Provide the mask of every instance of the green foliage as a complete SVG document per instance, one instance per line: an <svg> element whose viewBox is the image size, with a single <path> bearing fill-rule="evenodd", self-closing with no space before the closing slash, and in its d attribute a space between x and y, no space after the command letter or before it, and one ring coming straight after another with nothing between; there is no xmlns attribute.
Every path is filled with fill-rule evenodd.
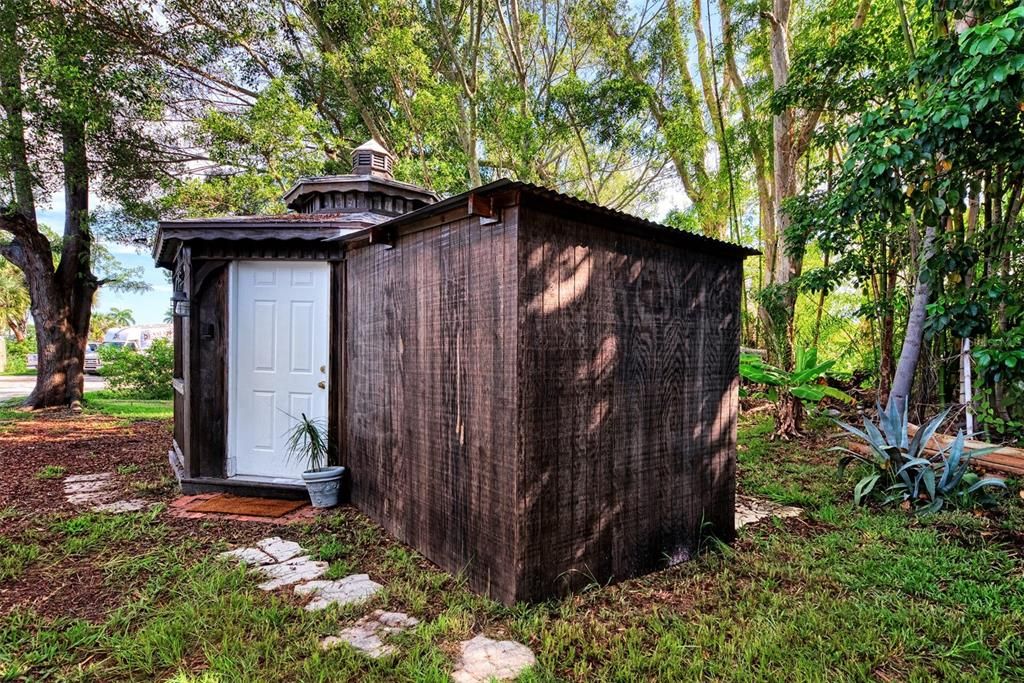
<svg viewBox="0 0 1024 683"><path fill-rule="evenodd" d="M0 535L0 582L6 582L20 577L27 567L37 560L41 552L40 547L33 543L25 543L11 540Z"/></svg>
<svg viewBox="0 0 1024 683"><path fill-rule="evenodd" d="M59 465L46 465L38 470L36 473L36 478L42 480L46 480L60 478L65 474L66 468Z"/></svg>
<svg viewBox="0 0 1024 683"><path fill-rule="evenodd" d="M882 505L900 502L919 515L938 512L946 504L969 507L992 504L993 500L986 495L985 489L993 487L1005 488L1005 482L999 478L981 478L970 470L970 458L989 451L983 448L969 453L964 446L966 436L962 430L951 444L934 455L928 456L925 448L949 413L948 409L924 423L911 439L906 409L901 413L894 401L887 409L878 408L878 425L865 417L863 430L842 422L837 422L842 428L869 447L870 455L865 455L843 447L833 449L843 453L839 461L840 478L849 464L856 462L869 466L870 470L854 486L854 503L859 506L878 490L880 482L884 487Z"/></svg>
<svg viewBox="0 0 1024 683"><path fill-rule="evenodd" d="M779 400L782 394L787 393L809 404L817 404L827 397L853 404L854 399L844 392L822 381L835 364L835 360L817 363L817 349L801 348L797 350L794 370L790 372L769 364L756 354L742 353L740 357L740 376L753 383L770 386L769 397L773 400Z"/></svg>
<svg viewBox="0 0 1024 683"><path fill-rule="evenodd" d="M301 103L293 93L294 84L278 77L269 83L250 106L239 111L211 109L193 123L190 135L207 150L212 160L231 172L184 180L163 201L173 211L192 217L232 214L245 215L282 213L285 209L280 197L299 177L349 171L346 159L339 165L331 162L337 158L336 148L345 144L332 134L327 123L318 117L313 106Z"/></svg>
<svg viewBox="0 0 1024 683"><path fill-rule="evenodd" d="M127 309L120 309L115 307L108 312L93 312L90 321L90 332L89 336L91 340L102 341L107 331L113 328L130 326L134 324L135 320L132 311Z"/></svg>
<svg viewBox="0 0 1024 683"><path fill-rule="evenodd" d="M307 465L307 471L318 471L324 469L327 465L328 450L327 429L326 421L321 418L309 418L303 413L297 418L291 418L295 421L286 434L286 446L290 458L294 458Z"/></svg>
<svg viewBox="0 0 1024 683"><path fill-rule="evenodd" d="M30 305L28 289L23 275L14 265L0 256L0 335L8 331L24 333L27 325L27 318Z"/></svg>
<svg viewBox="0 0 1024 683"><path fill-rule="evenodd" d="M10 340L7 341L7 361L6 374L15 375L25 374L29 372L27 365L27 354L36 353L36 342L34 334L30 334L25 340L19 342Z"/></svg>
<svg viewBox="0 0 1024 683"><path fill-rule="evenodd" d="M140 352L128 347L101 346L99 351L102 361L101 373L106 380L114 395L123 398L132 398L152 400L165 400L173 397L172 379L174 363L173 347L168 340L158 339L145 351Z"/></svg>

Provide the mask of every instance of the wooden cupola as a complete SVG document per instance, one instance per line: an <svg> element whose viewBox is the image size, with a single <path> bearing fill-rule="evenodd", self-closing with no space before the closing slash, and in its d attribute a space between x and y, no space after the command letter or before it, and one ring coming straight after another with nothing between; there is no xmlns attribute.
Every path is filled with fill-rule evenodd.
<svg viewBox="0 0 1024 683"><path fill-rule="evenodd" d="M352 153L352 175L367 175L389 179L393 179L393 167L394 159L393 154L373 138L354 149Z"/></svg>
<svg viewBox="0 0 1024 683"><path fill-rule="evenodd" d="M436 202L438 198L436 194L424 188L395 180L393 176L394 155L376 140L371 139L352 150L352 172L346 175L324 176L303 178L285 194L284 201L290 210L304 214L326 214L371 213L390 218L410 212Z"/></svg>

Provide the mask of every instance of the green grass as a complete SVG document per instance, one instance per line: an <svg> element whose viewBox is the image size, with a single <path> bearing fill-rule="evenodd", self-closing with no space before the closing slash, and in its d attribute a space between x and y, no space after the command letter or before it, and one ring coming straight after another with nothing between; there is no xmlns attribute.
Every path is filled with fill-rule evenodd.
<svg viewBox="0 0 1024 683"><path fill-rule="evenodd" d="M18 420L26 419L31 416L21 409L21 403L22 399L16 398L0 401L0 425L6 422L10 422Z"/></svg>
<svg viewBox="0 0 1024 683"><path fill-rule="evenodd" d="M44 480L54 479L62 477L65 473L67 469L62 466L56 465L46 465L38 470L35 475L37 479Z"/></svg>
<svg viewBox="0 0 1024 683"><path fill-rule="evenodd" d="M853 475L837 480L834 460L821 444L771 443L769 419L741 423L739 473L742 492L806 507L803 518L745 528L733 547L712 547L692 561L660 573L540 605L508 608L469 592L461 578L437 570L361 516L345 511L309 525L286 527L273 532L301 542L316 557L330 563L330 577L366 571L386 586L365 605L307 614L287 591L265 595L241 568L213 559L220 549L213 526L194 536L181 534L157 511L122 516L87 514L51 517L34 537L2 541L5 576L24 576L40 567L98 566L105 585L122 597L114 609L95 622L41 616L20 607L0 620L0 679L228 681L265 680L328 681L447 681L458 642L480 632L529 644L539 662L521 681L679 681L693 680L786 681L935 680L999 681L1024 679L1024 576L1018 534L1024 531L1024 505L1015 490L1003 496L999 514L982 518L962 510L919 519L899 511L856 508L850 503ZM397 637L397 656L376 662L344 647L322 653L317 643L371 609L403 610L422 620L418 627Z"/></svg>
<svg viewBox="0 0 1024 683"><path fill-rule="evenodd" d="M85 392L83 406L87 411L101 413L129 421L142 420L169 419L173 418L173 402L169 400L148 400L119 398L112 392L108 390Z"/></svg>
<svg viewBox="0 0 1024 683"><path fill-rule="evenodd" d="M28 566L37 559L41 551L40 547L33 543L23 543L0 537L0 583L19 577Z"/></svg>

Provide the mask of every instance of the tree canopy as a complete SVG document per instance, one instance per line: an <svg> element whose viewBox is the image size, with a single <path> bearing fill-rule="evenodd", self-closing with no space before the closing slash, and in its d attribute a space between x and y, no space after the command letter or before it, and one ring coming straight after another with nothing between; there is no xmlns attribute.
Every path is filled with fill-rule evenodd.
<svg viewBox="0 0 1024 683"><path fill-rule="evenodd" d="M531 181L689 230L758 247L763 254L746 265L743 343L765 349L775 367L793 368L796 348L812 348L854 387L880 400L908 401L922 414L949 403L969 404L988 430L1021 434L1024 375L1020 212L1024 188L1021 118L1024 20L1019 4L1000 0L640 0L296 0L226 3L209 0L62 0L56 4L20 0L6 4L2 20L4 202L27 217L58 190L76 192L73 171L90 181L107 208L80 206L79 227L58 240L57 270L84 236L144 242L156 217L281 212L281 194L300 176L347 172L350 149L373 136L397 154L396 176L449 195L502 176ZM5 256L17 265L16 245L28 238L6 224ZM66 140L84 139L83 162L75 172ZM93 269L78 274L104 281Z"/></svg>

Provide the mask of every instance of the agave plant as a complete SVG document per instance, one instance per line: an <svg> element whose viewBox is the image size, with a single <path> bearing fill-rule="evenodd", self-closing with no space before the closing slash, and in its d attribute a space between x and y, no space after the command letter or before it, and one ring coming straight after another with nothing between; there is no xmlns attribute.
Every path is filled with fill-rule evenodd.
<svg viewBox="0 0 1024 683"><path fill-rule="evenodd" d="M302 412L299 418L293 418L295 422L286 433L286 446L290 457L299 459L308 465L307 471L315 472L321 470L327 465L328 451L327 429L326 422L322 419L310 419Z"/></svg>
<svg viewBox="0 0 1024 683"><path fill-rule="evenodd" d="M854 502L859 506L883 481L886 494L882 504L897 502L905 503L918 514L936 513L948 501L961 504L971 504L977 491L982 493L981 503L991 502L985 489L992 487L1005 488L1005 481L996 477L982 478L970 470L970 459L995 449L979 449L972 452L965 449L966 434L961 430L954 441L930 457L925 448L949 413L948 409L930 419L910 438L906 408L901 412L894 402L886 409L878 408L878 425L865 417L863 430L837 420L842 428L868 446L871 454L866 455L841 447L832 449L844 453L839 462L840 477L850 463L859 462L869 466L871 471L859 480L854 488Z"/></svg>

